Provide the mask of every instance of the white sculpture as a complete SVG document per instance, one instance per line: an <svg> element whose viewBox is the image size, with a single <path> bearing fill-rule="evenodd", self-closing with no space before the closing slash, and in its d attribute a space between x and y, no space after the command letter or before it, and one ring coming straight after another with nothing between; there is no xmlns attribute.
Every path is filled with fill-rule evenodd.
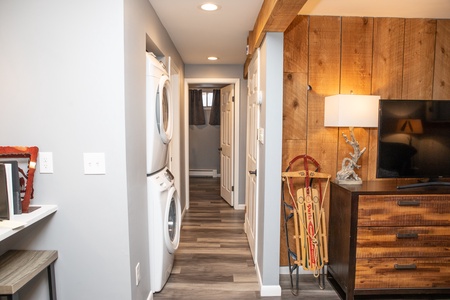
<svg viewBox="0 0 450 300"><path fill-rule="evenodd" d="M353 130L353 127L350 127L350 137L351 137L350 141L345 133L342 134L346 143L351 145L355 153L349 153L351 158L344 158L342 162L341 170L337 172L336 178L339 183L350 184L361 184L362 182L361 178L356 174L355 169L359 169L361 166L357 164L358 161L361 156L366 150L366 147L360 150L359 143L356 141Z"/></svg>

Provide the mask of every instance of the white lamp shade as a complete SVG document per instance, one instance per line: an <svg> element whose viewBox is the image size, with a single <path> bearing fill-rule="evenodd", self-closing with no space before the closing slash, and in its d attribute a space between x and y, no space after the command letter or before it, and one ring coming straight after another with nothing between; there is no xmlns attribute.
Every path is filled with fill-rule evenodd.
<svg viewBox="0 0 450 300"><path fill-rule="evenodd" d="M336 95L325 97L324 124L325 127L378 127L378 108L380 96L368 95L343 95Z"/></svg>

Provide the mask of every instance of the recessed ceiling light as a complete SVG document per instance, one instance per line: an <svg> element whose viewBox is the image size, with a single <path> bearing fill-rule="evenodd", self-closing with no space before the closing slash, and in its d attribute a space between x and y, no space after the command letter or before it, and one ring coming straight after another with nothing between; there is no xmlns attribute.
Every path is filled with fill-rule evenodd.
<svg viewBox="0 0 450 300"><path fill-rule="evenodd" d="M208 60L213 61L219 60L218 59L218 57L212 56L208 57Z"/></svg>
<svg viewBox="0 0 450 300"><path fill-rule="evenodd" d="M219 9L220 7L218 5L211 3L206 3L202 5L201 4L200 8L205 11L215 11Z"/></svg>

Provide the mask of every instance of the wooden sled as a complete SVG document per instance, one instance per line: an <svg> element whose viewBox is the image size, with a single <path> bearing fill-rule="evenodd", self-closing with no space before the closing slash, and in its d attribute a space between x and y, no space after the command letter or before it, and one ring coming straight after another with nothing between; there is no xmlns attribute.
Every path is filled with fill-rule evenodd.
<svg viewBox="0 0 450 300"><path fill-rule="evenodd" d="M315 159L306 155L301 155L294 158L289 164L288 168L282 174L282 195L284 207L284 221L292 292L296 296L300 287L298 278L300 265L305 270L309 270L318 278L320 288L324 289L325 285L324 267L328 260L328 251L325 212L324 207L324 199L331 177L329 174L320 173L320 166ZM292 221L293 219L294 236L289 236L289 228ZM298 171L293 171L294 164L299 165L300 162L302 169ZM294 270L296 273L296 287L294 290L293 277ZM295 244L295 249L290 248L291 241Z"/></svg>

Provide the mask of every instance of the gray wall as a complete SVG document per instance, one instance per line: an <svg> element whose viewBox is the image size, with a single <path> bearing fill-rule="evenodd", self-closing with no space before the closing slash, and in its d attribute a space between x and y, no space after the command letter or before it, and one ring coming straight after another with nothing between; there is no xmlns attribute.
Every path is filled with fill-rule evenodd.
<svg viewBox="0 0 450 300"><path fill-rule="evenodd" d="M1 0L0 5L0 97L4 114L0 120L2 131L2 145L38 145L41 151L53 152L54 174L40 174L38 168L35 178L33 204L58 204L58 212L48 220L25 230L0 244L2 253L8 248L37 249L57 249L60 257L56 263L57 292L60 299L146 299L149 291L148 243L146 205L145 149L145 55L146 35L150 36L164 54L170 55L183 72L183 63L148 0L83 0L77 1L55 0L27 1ZM104 152L106 156L106 175L83 175L83 152ZM21 292L21 299L48 299L45 275ZM142 280L139 286L135 286L134 269L137 262L141 263Z"/></svg>
<svg viewBox="0 0 450 300"><path fill-rule="evenodd" d="M247 81L243 77L243 65L214 65L185 65L185 78L238 78L240 79L240 102L238 105L240 112L240 128L235 130L240 130L240 138L239 143L240 147L239 152L240 150L239 172L242 176L239 176L239 184L240 188L238 198L238 204L245 204L245 176L243 176L245 172L246 130L246 121L247 117L246 113L247 93Z"/></svg>
<svg viewBox="0 0 450 300"><path fill-rule="evenodd" d="M220 125L209 125L210 114L211 110L209 109L205 109L205 125L189 125L189 169L216 169L218 174L220 174L220 153L218 149L220 146Z"/></svg>
<svg viewBox="0 0 450 300"><path fill-rule="evenodd" d="M261 106L260 125L265 131L264 144L259 143L259 158L257 170L258 190L257 239L257 267L259 271L262 285L261 290L262 295L277 293L282 293L279 284L280 231L279 233L280 216L281 182L280 173L282 168L281 164L282 148L283 70L283 33L267 33L262 45L260 54L261 68L261 89L263 93L263 101Z"/></svg>

